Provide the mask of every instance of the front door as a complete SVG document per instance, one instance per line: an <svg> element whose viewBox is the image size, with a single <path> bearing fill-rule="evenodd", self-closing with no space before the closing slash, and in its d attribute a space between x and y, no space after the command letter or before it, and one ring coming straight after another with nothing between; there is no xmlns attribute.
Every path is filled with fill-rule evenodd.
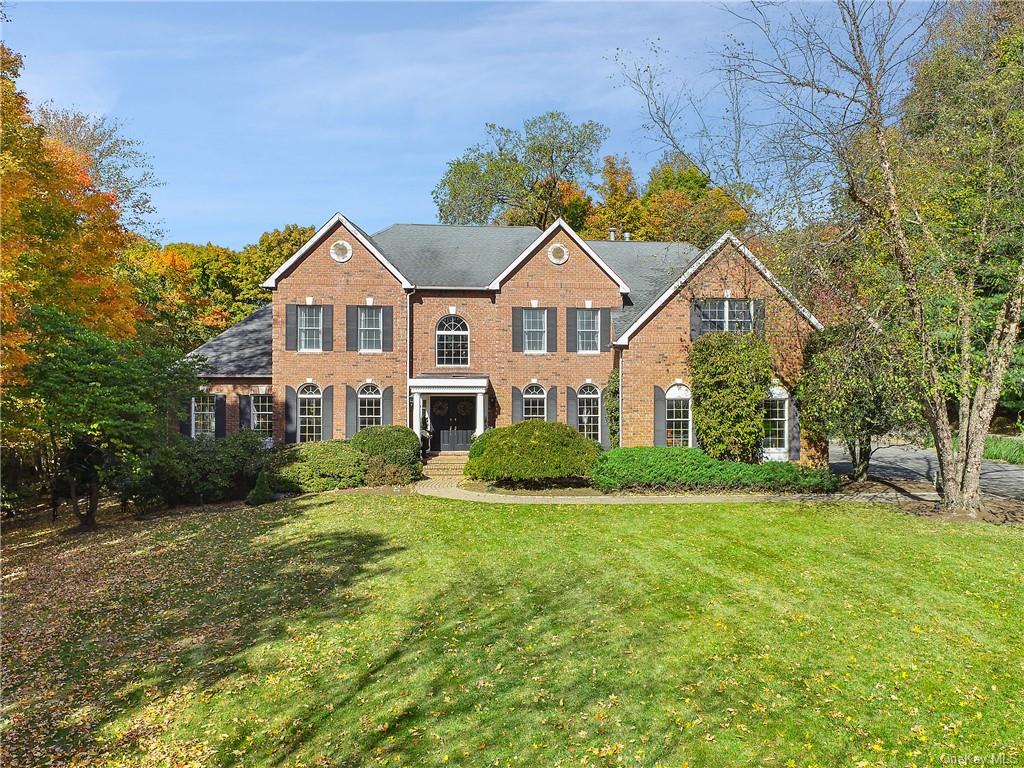
<svg viewBox="0 0 1024 768"><path fill-rule="evenodd" d="M431 451L467 451L475 430L476 415L474 396L435 396L430 397L430 418L433 431L431 437Z"/></svg>

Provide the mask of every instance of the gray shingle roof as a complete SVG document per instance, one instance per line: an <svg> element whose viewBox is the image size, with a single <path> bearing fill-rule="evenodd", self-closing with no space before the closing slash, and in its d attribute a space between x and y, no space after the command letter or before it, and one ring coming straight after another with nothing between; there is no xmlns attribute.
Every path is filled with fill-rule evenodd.
<svg viewBox="0 0 1024 768"><path fill-rule="evenodd" d="M618 241L587 241L589 245L622 280L630 287L629 304L613 314L616 335L620 334L670 286L674 283L699 256L702 251L688 243Z"/></svg>
<svg viewBox="0 0 1024 768"><path fill-rule="evenodd" d="M468 226L445 225L395 224L373 235L372 240L386 258L411 282L420 287L434 286L484 288L495 278L542 233L537 227Z"/></svg>
<svg viewBox="0 0 1024 768"><path fill-rule="evenodd" d="M540 229L532 227L459 226L397 224L373 235L371 240L384 256L410 281L420 287L432 286L482 288L493 280L540 235ZM688 243L662 243L621 241L587 241L589 245L630 288L627 306L614 312L616 334L621 333L673 283L702 252ZM268 304L189 354L205 357L208 364L206 375L213 377L253 376L272 376L272 307Z"/></svg>
<svg viewBox="0 0 1024 768"><path fill-rule="evenodd" d="M267 304L235 325L227 329L189 354L204 358L208 364L203 374L212 377L259 376L271 377L272 368L272 305Z"/></svg>

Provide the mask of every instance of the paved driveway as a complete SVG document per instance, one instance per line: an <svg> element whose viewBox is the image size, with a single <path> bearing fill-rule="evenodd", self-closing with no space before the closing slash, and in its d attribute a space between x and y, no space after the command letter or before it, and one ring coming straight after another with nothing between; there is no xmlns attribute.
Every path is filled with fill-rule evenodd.
<svg viewBox="0 0 1024 768"><path fill-rule="evenodd" d="M873 454L869 471L871 477L886 480L911 480L932 482L939 466L934 450L912 447L882 447ZM991 495L1024 500L1024 467L1005 463L985 460L982 468L981 487L983 492ZM832 470L845 475L850 471L849 455L843 446L832 444L830 448L830 462Z"/></svg>

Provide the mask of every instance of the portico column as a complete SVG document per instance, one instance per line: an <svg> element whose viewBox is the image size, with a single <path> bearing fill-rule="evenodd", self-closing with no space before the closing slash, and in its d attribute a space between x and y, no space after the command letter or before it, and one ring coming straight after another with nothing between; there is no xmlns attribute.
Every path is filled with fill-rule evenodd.
<svg viewBox="0 0 1024 768"><path fill-rule="evenodd" d="M413 421L411 427L417 435L420 435L421 430L422 418L423 398L422 394L417 392L413 397L413 412L412 417Z"/></svg>
<svg viewBox="0 0 1024 768"><path fill-rule="evenodd" d="M481 435L485 428L485 393L476 393L476 428L474 432L474 436Z"/></svg>

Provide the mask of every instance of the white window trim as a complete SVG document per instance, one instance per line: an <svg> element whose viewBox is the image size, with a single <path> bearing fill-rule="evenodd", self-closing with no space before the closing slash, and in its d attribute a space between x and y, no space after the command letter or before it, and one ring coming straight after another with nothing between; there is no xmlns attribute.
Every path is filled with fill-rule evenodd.
<svg viewBox="0 0 1024 768"><path fill-rule="evenodd" d="M597 399L597 437L596 442L601 443L602 428L604 423L603 391L595 385L589 382L578 389L581 390L587 387L593 387L597 393L596 397L592 396L579 396L579 390L577 392L576 417L577 431L583 434L580 425L580 404L581 400L592 399Z"/></svg>
<svg viewBox="0 0 1024 768"><path fill-rule="evenodd" d="M548 353L547 344L548 333L547 322L547 317L548 313L546 308L533 307L523 308L523 330L522 328L523 337L522 342L524 354L531 355L542 355ZM525 317L525 313L529 311L539 312L543 320L543 328L541 329L543 344L543 350L527 350L527 331Z"/></svg>
<svg viewBox="0 0 1024 768"><path fill-rule="evenodd" d="M371 382L366 382L358 388L357 392L356 415L356 432L360 431L364 428L371 426L383 426L383 389L375 383ZM362 417L362 405L364 401L375 400L380 403L378 408L379 414L379 422L365 427L361 426ZM376 394L368 394L367 390L372 388Z"/></svg>
<svg viewBox="0 0 1024 768"><path fill-rule="evenodd" d="M466 368L470 366L471 360L471 343L469 325L465 318L455 312L449 312L438 320L435 326L435 366L439 368ZM464 334L466 338L466 348L467 352L466 363L438 363L439 337L442 332L438 329L440 324L445 318L452 316L457 317L463 321L466 325L467 330L465 332L457 331L447 331L443 333L454 335L459 335ZM524 348L525 346L525 335L524 337Z"/></svg>
<svg viewBox="0 0 1024 768"><path fill-rule="evenodd" d="M532 382L522 389L523 410L522 421L533 420L546 421L548 417L547 410L547 398L548 390L541 385ZM526 403L527 399L534 400L541 400L543 407L543 414L539 417L532 416L526 417ZM538 387L542 393L539 397L534 395L527 396L526 391L529 387Z"/></svg>
<svg viewBox="0 0 1024 768"><path fill-rule="evenodd" d="M754 304L755 299L739 299L723 296L721 297L706 297L700 300L702 304L706 301L720 301L724 302L724 321L725 325L724 332L736 332L730 327L731 319L731 314L730 309L732 304L747 304L750 318L750 330L745 332L753 332L755 329Z"/></svg>
<svg viewBox="0 0 1024 768"><path fill-rule="evenodd" d="M305 305L299 305L297 309L296 326L297 340L296 345L297 351L301 354L315 354L323 352L323 305L316 305L309 304ZM304 311L313 308L319 308L318 316L319 340L318 347L305 349L301 348L303 328L299 318Z"/></svg>
<svg viewBox="0 0 1024 768"><path fill-rule="evenodd" d="M376 307L370 303L364 306L360 305L357 309L357 341L359 354L383 354L383 308L379 306ZM362 318L369 313L372 308L380 311L378 313L381 319L380 330L380 349L366 348L362 348Z"/></svg>
<svg viewBox="0 0 1024 768"><path fill-rule="evenodd" d="M597 318L597 350L580 350L580 332L578 322L578 312L580 311L577 307L577 336L576 340L577 354L584 355L597 355L601 354L601 335L602 327L601 310L590 307L586 307L581 311L594 312Z"/></svg>
<svg viewBox="0 0 1024 768"><path fill-rule="evenodd" d="M686 384L673 384L665 390L666 410L666 418L665 428L667 433L668 424L667 411L667 404L669 400L686 400L689 402L687 432L688 436L687 447L695 448L694 422L694 413L692 391Z"/></svg>
<svg viewBox="0 0 1024 768"><path fill-rule="evenodd" d="M772 386L767 399L783 400L783 446L779 448L762 448L762 458L766 461L788 461L790 445L789 437L790 421L790 393L784 388L780 386Z"/></svg>
<svg viewBox="0 0 1024 768"><path fill-rule="evenodd" d="M296 396L297 401L296 426L296 443L324 441L323 428L323 388L310 382L308 382L299 387ZM305 399L308 400L318 400L320 403L320 412L319 416L320 424L320 438L316 441L309 440L305 441L302 440L302 416L301 401ZM316 394L303 394L303 390L310 386L316 388Z"/></svg>

